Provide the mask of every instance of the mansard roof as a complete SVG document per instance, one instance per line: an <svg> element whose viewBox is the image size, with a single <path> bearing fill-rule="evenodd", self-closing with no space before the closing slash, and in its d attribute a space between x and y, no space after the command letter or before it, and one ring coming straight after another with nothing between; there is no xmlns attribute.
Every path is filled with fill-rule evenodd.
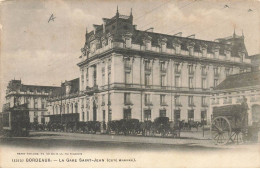
<svg viewBox="0 0 260 171"><path fill-rule="evenodd" d="M31 92L37 91L39 92L43 91L48 92L50 92L51 89L52 91L60 87L54 86L50 86L34 85L28 85L22 84L21 80L11 80L8 85L7 87L7 91L16 91L20 90L22 92L26 92L28 90Z"/></svg>
<svg viewBox="0 0 260 171"><path fill-rule="evenodd" d="M54 97L61 97L66 95L66 86L68 86L69 84L70 88L69 95L76 94L79 92L79 78L74 79L69 81L66 81L61 84L61 87L60 87L54 91L53 92L51 96Z"/></svg>
<svg viewBox="0 0 260 171"><path fill-rule="evenodd" d="M244 88L249 87L260 86L260 71L255 71L257 72L249 72L232 75L229 76L214 89L215 90L222 90L233 89Z"/></svg>
<svg viewBox="0 0 260 171"><path fill-rule="evenodd" d="M117 10L117 14L113 17L109 19L107 18L103 18L104 23L101 25L94 25L95 31L91 31L90 33L86 33L86 41L85 46L89 46L90 41L95 40L101 41L101 37L107 37L108 34L112 35L114 41L123 42L122 36L127 33L132 33L132 43L137 44L143 44L143 39L148 36L151 38L152 46L159 46L159 39L166 39L167 47L169 48L173 48L173 42L176 41L180 42L181 48L183 50L188 50L188 44L194 44L194 52L201 52L201 47L206 47L208 53L214 53L214 50L218 48L220 55L225 55L225 51L227 50L231 52L231 56L236 57L240 57L241 53L245 53L245 56L248 57L248 54L244 42L244 36L239 36L234 33L233 36L222 38L216 39L216 41L211 41L196 39L195 38L181 37L177 36L145 31L135 29L137 28L133 24L133 18L132 13L130 16L126 16L120 15ZM102 25L105 24L105 27ZM105 28L105 30L102 29Z"/></svg>

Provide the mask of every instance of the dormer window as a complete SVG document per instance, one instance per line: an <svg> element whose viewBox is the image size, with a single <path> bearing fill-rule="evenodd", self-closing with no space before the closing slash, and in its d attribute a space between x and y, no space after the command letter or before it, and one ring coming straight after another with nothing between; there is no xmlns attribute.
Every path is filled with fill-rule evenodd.
<svg viewBox="0 0 260 171"><path fill-rule="evenodd" d="M219 52L220 51L216 50L214 52L214 58L218 58L219 56Z"/></svg>
<svg viewBox="0 0 260 171"><path fill-rule="evenodd" d="M243 52L239 52L240 62L243 62L245 58L245 53Z"/></svg>
<svg viewBox="0 0 260 171"><path fill-rule="evenodd" d="M90 43L90 53L94 53L96 50L96 45L94 41Z"/></svg>
<svg viewBox="0 0 260 171"><path fill-rule="evenodd" d="M187 47L189 52L189 56L193 56L194 52L194 47L195 43L194 42L190 42Z"/></svg>
<svg viewBox="0 0 260 171"><path fill-rule="evenodd" d="M145 46L145 50L151 50L151 39L153 38L148 35L144 35L146 36L144 37L143 42Z"/></svg>
<svg viewBox="0 0 260 171"><path fill-rule="evenodd" d="M226 47L224 51L224 52L226 56L226 60L229 60L231 56L231 51L230 47Z"/></svg>
<svg viewBox="0 0 260 171"><path fill-rule="evenodd" d="M126 38L125 43L126 48L127 48L131 47L131 38Z"/></svg>
<svg viewBox="0 0 260 171"><path fill-rule="evenodd" d="M113 47L112 46L112 42L113 38L111 34L109 33L107 34L108 44L109 48Z"/></svg>
<svg viewBox="0 0 260 171"><path fill-rule="evenodd" d="M105 47L107 45L107 41L106 38L102 37L101 42L102 40L102 47Z"/></svg>
<svg viewBox="0 0 260 171"><path fill-rule="evenodd" d="M174 39L173 42L173 48L175 49L175 53L178 54L180 54L181 50L181 41L177 39Z"/></svg>
<svg viewBox="0 0 260 171"><path fill-rule="evenodd" d="M219 51L220 47L219 46L215 46L214 49L214 58L219 58Z"/></svg>
<svg viewBox="0 0 260 171"><path fill-rule="evenodd" d="M146 40L145 45L146 50L151 50L151 41L147 41Z"/></svg>
<svg viewBox="0 0 260 171"><path fill-rule="evenodd" d="M158 43L161 48L161 52L166 52L167 40L166 38L160 38L158 42Z"/></svg>
<svg viewBox="0 0 260 171"><path fill-rule="evenodd" d="M125 47L127 48L131 48L132 44L132 34L130 33L125 33L127 34L123 35L123 38L125 42Z"/></svg>
<svg viewBox="0 0 260 171"><path fill-rule="evenodd" d="M200 47L200 49L202 53L202 57L207 57L207 44L203 43Z"/></svg>

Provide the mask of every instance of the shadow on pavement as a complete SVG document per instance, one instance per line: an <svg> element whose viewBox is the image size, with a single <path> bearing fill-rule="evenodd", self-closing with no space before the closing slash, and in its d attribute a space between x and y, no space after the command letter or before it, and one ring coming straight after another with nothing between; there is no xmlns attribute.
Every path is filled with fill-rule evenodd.
<svg viewBox="0 0 260 171"><path fill-rule="evenodd" d="M224 149L222 147L214 146L209 146L209 147L193 143L177 144L165 144L143 143L122 142L102 141L80 140L75 139L71 140L65 139L52 139L47 137L43 139L14 138L4 138L0 139L0 143L1 145L17 147L28 148L44 148L42 149L51 148L49 149L55 148L55 149L59 148L63 149L70 148L85 149L106 150L117 149L121 149L135 151L145 150L146 151L168 151L172 150L174 151L178 150L187 151L195 150L193 151L202 150L206 150L210 151L215 150L219 150Z"/></svg>

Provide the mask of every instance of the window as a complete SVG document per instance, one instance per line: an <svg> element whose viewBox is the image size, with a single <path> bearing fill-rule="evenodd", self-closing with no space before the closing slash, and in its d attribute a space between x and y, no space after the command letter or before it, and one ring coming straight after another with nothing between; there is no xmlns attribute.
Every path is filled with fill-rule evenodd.
<svg viewBox="0 0 260 171"><path fill-rule="evenodd" d="M193 96L188 96L188 102L189 106L194 106L194 103Z"/></svg>
<svg viewBox="0 0 260 171"><path fill-rule="evenodd" d="M30 104L30 102L29 97L26 97L25 99L25 103Z"/></svg>
<svg viewBox="0 0 260 171"><path fill-rule="evenodd" d="M67 104L67 113L69 113L69 104Z"/></svg>
<svg viewBox="0 0 260 171"><path fill-rule="evenodd" d="M219 72L218 67L216 67L212 70L214 70L214 76L217 77L219 76Z"/></svg>
<svg viewBox="0 0 260 171"><path fill-rule="evenodd" d="M202 51L202 55L203 57L207 57L207 48L203 48Z"/></svg>
<svg viewBox="0 0 260 171"><path fill-rule="evenodd" d="M105 85L105 67L102 67L102 85Z"/></svg>
<svg viewBox="0 0 260 171"><path fill-rule="evenodd" d="M108 75L108 83L110 86L111 80L111 72L109 70Z"/></svg>
<svg viewBox="0 0 260 171"><path fill-rule="evenodd" d="M124 119L131 119L131 109L124 109Z"/></svg>
<svg viewBox="0 0 260 171"><path fill-rule="evenodd" d="M71 107L71 113L74 113L74 109L73 108L74 104L72 102Z"/></svg>
<svg viewBox="0 0 260 171"><path fill-rule="evenodd" d="M188 110L188 119L189 123L190 121L194 121L194 110Z"/></svg>
<svg viewBox="0 0 260 171"><path fill-rule="evenodd" d="M194 88L193 83L193 77L189 77L189 88Z"/></svg>
<svg viewBox="0 0 260 171"><path fill-rule="evenodd" d="M145 86L149 86L150 84L150 75L152 74L145 74Z"/></svg>
<svg viewBox="0 0 260 171"><path fill-rule="evenodd" d="M162 105L166 105L166 99L165 101L166 95L160 95L160 104Z"/></svg>
<svg viewBox="0 0 260 171"><path fill-rule="evenodd" d="M111 93L108 93L108 105L111 105Z"/></svg>
<svg viewBox="0 0 260 171"><path fill-rule="evenodd" d="M126 38L125 43L126 48L130 48L131 46L131 38Z"/></svg>
<svg viewBox="0 0 260 171"><path fill-rule="evenodd" d="M34 108L38 108L38 99L36 98L34 98Z"/></svg>
<svg viewBox="0 0 260 171"><path fill-rule="evenodd" d="M180 74L181 70L180 69L180 64L175 64L175 74Z"/></svg>
<svg viewBox="0 0 260 171"><path fill-rule="evenodd" d="M89 86L89 72L87 67L86 72L86 86Z"/></svg>
<svg viewBox="0 0 260 171"><path fill-rule="evenodd" d="M45 107L45 99L42 99L41 104L41 108L44 109Z"/></svg>
<svg viewBox="0 0 260 171"><path fill-rule="evenodd" d="M162 72L166 72L165 62L160 62L160 71Z"/></svg>
<svg viewBox="0 0 260 171"><path fill-rule="evenodd" d="M146 41L146 50L150 50L151 48L151 41Z"/></svg>
<svg viewBox="0 0 260 171"><path fill-rule="evenodd" d="M95 87L96 85L96 81L97 76L96 72L97 74L96 67L95 65L93 68L93 83Z"/></svg>
<svg viewBox="0 0 260 171"><path fill-rule="evenodd" d="M105 95L102 95L102 104L100 105L104 106L105 104Z"/></svg>
<svg viewBox="0 0 260 171"><path fill-rule="evenodd" d="M38 123L38 116L37 112L34 112L34 123Z"/></svg>
<svg viewBox="0 0 260 171"><path fill-rule="evenodd" d="M194 47L189 47L189 55L192 56L194 51Z"/></svg>
<svg viewBox="0 0 260 171"><path fill-rule="evenodd" d="M174 120L175 122L180 121L180 110L174 110Z"/></svg>
<svg viewBox="0 0 260 171"><path fill-rule="evenodd" d="M206 89L207 87L207 83L206 78L202 78L202 89Z"/></svg>
<svg viewBox="0 0 260 171"><path fill-rule="evenodd" d="M203 66L201 68L201 72L202 76L206 76L207 75L206 68L207 67Z"/></svg>
<svg viewBox="0 0 260 171"><path fill-rule="evenodd" d="M225 71L226 77L230 75L230 68L226 68Z"/></svg>
<svg viewBox="0 0 260 171"><path fill-rule="evenodd" d="M130 72L125 72L125 84L131 84L130 77Z"/></svg>
<svg viewBox="0 0 260 171"><path fill-rule="evenodd" d="M188 67L189 71L189 74L192 75L194 74L193 65L189 65Z"/></svg>
<svg viewBox="0 0 260 171"><path fill-rule="evenodd" d="M58 110L59 106L56 106L56 114L60 114L58 112L59 108Z"/></svg>
<svg viewBox="0 0 260 171"><path fill-rule="evenodd" d="M45 124L45 121L44 112L41 112L41 123Z"/></svg>
<svg viewBox="0 0 260 171"><path fill-rule="evenodd" d="M82 114L82 120L83 122L85 118L84 117L85 113L83 111Z"/></svg>
<svg viewBox="0 0 260 171"><path fill-rule="evenodd" d="M160 109L159 113L160 115L160 117L166 117L166 109Z"/></svg>
<svg viewBox="0 0 260 171"><path fill-rule="evenodd" d="M125 60L125 69L129 69L127 70L131 69L131 65L130 60L131 59L127 58Z"/></svg>
<svg viewBox="0 0 260 171"><path fill-rule="evenodd" d="M145 105L151 105L151 103L150 94L145 94Z"/></svg>
<svg viewBox="0 0 260 171"><path fill-rule="evenodd" d="M76 102L75 107L75 113L78 113L78 104Z"/></svg>
<svg viewBox="0 0 260 171"><path fill-rule="evenodd" d="M180 87L180 76L175 76L175 87Z"/></svg>
<svg viewBox="0 0 260 171"><path fill-rule="evenodd" d="M106 119L105 114L106 116L105 111L105 110L103 110L103 122L105 122L105 117Z"/></svg>
<svg viewBox="0 0 260 171"><path fill-rule="evenodd" d="M131 104L130 95L130 93L124 93L124 103L128 105Z"/></svg>
<svg viewBox="0 0 260 171"><path fill-rule="evenodd" d="M181 96L177 96L173 97L175 98L175 106L181 106L180 97Z"/></svg>
<svg viewBox="0 0 260 171"><path fill-rule="evenodd" d="M206 97L203 96L202 98L202 102L201 102L203 107L206 107L207 105Z"/></svg>
<svg viewBox="0 0 260 171"><path fill-rule="evenodd" d="M65 103L62 107L62 113L65 114Z"/></svg>
<svg viewBox="0 0 260 171"><path fill-rule="evenodd" d="M87 121L89 121L89 111L87 111Z"/></svg>
<svg viewBox="0 0 260 171"><path fill-rule="evenodd" d="M218 79L214 79L214 86L215 88L218 84Z"/></svg>
<svg viewBox="0 0 260 171"><path fill-rule="evenodd" d="M84 70L82 68L81 73L81 83L83 89L84 83Z"/></svg>
<svg viewBox="0 0 260 171"><path fill-rule="evenodd" d="M151 110L150 109L146 109L145 111L144 109L144 121L151 121Z"/></svg>
<svg viewBox="0 0 260 171"><path fill-rule="evenodd" d="M219 56L219 51L217 50L215 50L214 54L214 58L218 58Z"/></svg>
<svg viewBox="0 0 260 171"><path fill-rule="evenodd" d="M146 60L145 63L145 69L146 71L150 71L151 69L150 61Z"/></svg>
<svg viewBox="0 0 260 171"><path fill-rule="evenodd" d="M161 85L162 87L166 86L166 76L165 75L161 75Z"/></svg>

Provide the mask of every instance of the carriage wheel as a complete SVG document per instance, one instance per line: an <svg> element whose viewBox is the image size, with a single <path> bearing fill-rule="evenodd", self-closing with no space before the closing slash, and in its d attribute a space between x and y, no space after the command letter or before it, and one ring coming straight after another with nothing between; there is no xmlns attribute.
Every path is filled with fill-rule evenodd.
<svg viewBox="0 0 260 171"><path fill-rule="evenodd" d="M230 123L226 117L225 117L220 116L213 119L211 126L211 134L213 142L217 145L222 145L226 144L229 140L231 135L231 127Z"/></svg>

